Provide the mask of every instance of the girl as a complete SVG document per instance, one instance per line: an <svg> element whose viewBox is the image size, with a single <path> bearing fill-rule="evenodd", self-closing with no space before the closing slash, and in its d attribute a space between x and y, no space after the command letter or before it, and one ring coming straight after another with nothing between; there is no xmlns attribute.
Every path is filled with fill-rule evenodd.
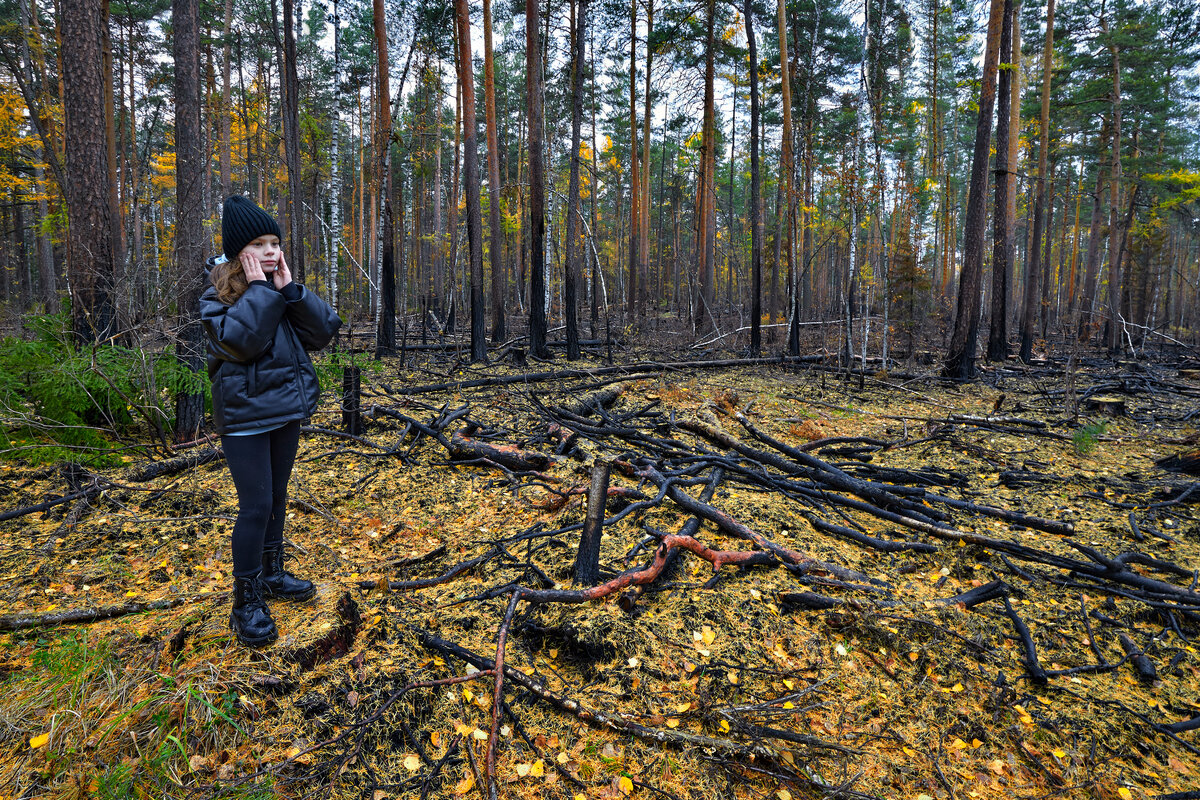
<svg viewBox="0 0 1200 800"><path fill-rule="evenodd" d="M304 601L315 595L314 583L294 576L283 567L283 534L287 486L298 445L301 423L316 411L319 392L318 381L307 352L327 346L342 322L326 302L293 281L280 246L281 231L275 219L247 198L232 195L222 204L222 255L205 264L211 284L200 298L200 312L208 343L208 372L212 386L213 418L237 492L239 508L232 536L234 592L230 624L240 642L253 647L269 644L279 635L265 598Z"/></svg>

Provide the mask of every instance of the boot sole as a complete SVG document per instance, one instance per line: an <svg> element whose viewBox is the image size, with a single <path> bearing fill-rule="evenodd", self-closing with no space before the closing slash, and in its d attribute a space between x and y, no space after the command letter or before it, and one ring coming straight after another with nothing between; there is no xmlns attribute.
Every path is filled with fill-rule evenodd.
<svg viewBox="0 0 1200 800"><path fill-rule="evenodd" d="M284 594L272 592L268 587L264 586L264 596L273 599L289 602L302 602L312 599L316 594L316 588L315 586L307 592L302 594Z"/></svg>
<svg viewBox="0 0 1200 800"><path fill-rule="evenodd" d="M245 635L237 629L231 613L230 622L230 627L238 641L245 646L255 648L269 644L275 641L278 637L278 630L261 637L250 637Z"/></svg>

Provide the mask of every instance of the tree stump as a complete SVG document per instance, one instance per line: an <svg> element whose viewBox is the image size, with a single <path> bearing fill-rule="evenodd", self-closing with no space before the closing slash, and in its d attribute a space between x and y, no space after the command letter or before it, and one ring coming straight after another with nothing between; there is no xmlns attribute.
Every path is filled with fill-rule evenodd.
<svg viewBox="0 0 1200 800"><path fill-rule="evenodd" d="M599 582L599 557L603 522L605 511L611 465L606 461L598 460L592 468L590 485L587 498L586 514L575 566L575 582L584 587L596 586Z"/></svg>
<svg viewBox="0 0 1200 800"><path fill-rule="evenodd" d="M1086 400L1085 404L1088 409L1095 412L1109 416L1124 416L1126 413L1126 402L1124 398L1112 396L1094 396Z"/></svg>

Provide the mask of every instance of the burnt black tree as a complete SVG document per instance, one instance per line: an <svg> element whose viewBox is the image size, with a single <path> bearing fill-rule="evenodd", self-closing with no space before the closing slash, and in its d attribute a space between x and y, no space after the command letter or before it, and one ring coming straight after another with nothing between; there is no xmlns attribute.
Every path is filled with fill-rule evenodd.
<svg viewBox="0 0 1200 800"><path fill-rule="evenodd" d="M538 31L540 20L538 0L525 0L526 46L526 97L530 186L529 191L530 259L530 353L539 358L549 358L549 353L546 344L547 325L545 303L546 260L545 255L545 184L543 150L543 121L544 113L541 57Z"/></svg>
<svg viewBox="0 0 1200 800"><path fill-rule="evenodd" d="M481 202L479 180L475 90L471 56L471 36L467 0L454 0L455 14L458 30L459 77L462 93L463 146L464 150L462 171L465 189L470 278L471 320L471 358L473 362L485 361L487 357L483 277Z"/></svg>
<svg viewBox="0 0 1200 800"><path fill-rule="evenodd" d="M564 290L567 360L576 360L581 356L578 329L577 286L580 273L580 256L582 249L579 241L580 189L580 160L579 155L583 106L583 86L585 23L588 0L580 0L577 4L572 0L572 7L575 24L572 37L572 94L571 153L568 194L566 234L566 264Z"/></svg>
<svg viewBox="0 0 1200 800"><path fill-rule="evenodd" d="M946 377L961 380L972 379L975 374L975 357L980 319L984 236L986 221L986 199L992 118L996 91L996 76L1005 0L991 0L987 38L981 84L979 105L964 231L964 255L960 278L954 327L943 373Z"/></svg>

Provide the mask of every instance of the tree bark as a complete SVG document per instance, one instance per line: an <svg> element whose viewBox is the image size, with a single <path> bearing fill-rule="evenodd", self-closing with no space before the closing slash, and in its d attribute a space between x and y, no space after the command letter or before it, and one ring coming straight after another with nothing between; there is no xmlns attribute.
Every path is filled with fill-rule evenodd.
<svg viewBox="0 0 1200 800"><path fill-rule="evenodd" d="M637 8L638 0L630 0L629 126L630 130L630 219L628 256L629 260L627 287L627 313L630 320L636 320L638 315L639 277L638 273L641 229L641 179L639 167L639 151L637 138L638 128L636 109L637 105L636 76Z"/></svg>
<svg viewBox="0 0 1200 800"><path fill-rule="evenodd" d="M983 243L986 214L987 171L991 137L991 127L995 96L999 46L1005 0L991 0L986 46L964 234L964 254L958 294L954 329L943 372L948 377L961 380L969 379L975 376L975 355L980 317L980 299L982 279Z"/></svg>
<svg viewBox="0 0 1200 800"><path fill-rule="evenodd" d="M785 0L777 0L777 23L779 39L783 114L782 148L780 164L780 198L783 205L776 211L780 215L776 250L778 262L786 249L787 279L790 287L795 267L793 239L795 205L792 181L794 172L791 83L790 62L788 54L786 8ZM788 335L789 354L797 356L798 342L798 327L790 323ZM796 322L792 317L796 303L792 298L789 307L789 323ZM772 312L775 308L775 300L771 300ZM773 284L772 295L776 291Z"/></svg>
<svg viewBox="0 0 1200 800"><path fill-rule="evenodd" d="M222 79L220 119L220 144L219 163L221 194L222 198L228 197L232 191L231 144L231 116L232 112L231 89L232 38L233 0L224 0ZM336 32L335 34L335 53L336 51Z"/></svg>
<svg viewBox="0 0 1200 800"><path fill-rule="evenodd" d="M1013 61L1013 26L1017 13L1015 0L1006 0L1002 28L999 58L1005 66L999 71L997 121L993 242L991 314L987 355L988 361L1004 361L1008 357L1007 302L1012 265L1013 240L1012 235L1012 218L1009 214L1009 193L1014 186L1010 178L1014 164L1010 160L1010 137L1016 134L1010 110L1012 98L1011 85L1014 80L1019 80L1019 72Z"/></svg>
<svg viewBox="0 0 1200 800"><path fill-rule="evenodd" d="M486 131L488 158L489 220L492 317L492 341L499 344L506 336L504 290L506 273L502 256L503 234L501 223L501 178L496 109L492 31L491 0L483 0L484 29L484 72Z"/></svg>
<svg viewBox="0 0 1200 800"><path fill-rule="evenodd" d="M751 185L750 192L751 256L752 289L751 294L751 330L750 357L758 357L761 351L762 279L762 227L761 186L759 156L759 138L760 106L756 41L753 23L753 0L743 0L743 9L748 47L751 115L750 134Z"/></svg>
<svg viewBox="0 0 1200 800"><path fill-rule="evenodd" d="M305 271L303 209L303 194L300 155L299 120L299 86L296 49L294 0L283 0L283 38L280 80L282 87L282 114L285 162L288 177L287 218L288 263L298 283L305 282Z"/></svg>
<svg viewBox="0 0 1200 800"><path fill-rule="evenodd" d="M199 47L199 0L174 0L172 10L175 87L176 196L175 271L178 289L179 339L176 345L177 356L186 367L198 374L204 369L203 334L199 319L199 299L203 286L201 265L203 256L204 230L203 186L207 179L201 145L201 103ZM180 392L176 398L175 442L195 441L203 418L204 402L203 392Z"/></svg>
<svg viewBox="0 0 1200 800"><path fill-rule="evenodd" d="M68 252L73 329L78 341L86 343L108 341L116 332L116 317L113 298L115 257L108 186L108 150L105 125L97 123L105 114L102 45L102 32L106 25L102 0L79 0L70 14L63 14L59 21L63 39L72 45L61 49L65 147L65 196L69 221Z"/></svg>
<svg viewBox="0 0 1200 800"><path fill-rule="evenodd" d="M572 1L572 13L574 24L572 35L572 90L571 147L566 226L564 300L564 310L566 330L566 354L569 361L577 360L581 354L579 342L577 289L580 273L580 257L582 250L579 232L582 210L580 206L580 150L583 103L584 41L588 0L581 0L577 5Z"/></svg>
<svg viewBox="0 0 1200 800"><path fill-rule="evenodd" d="M388 48L383 0L374 0L374 31L377 54L378 72L376 150L379 211L377 226L377 257L379 261L379 306L376 339L376 356L395 353L395 302L394 233L390 186L391 159L390 154L392 127L390 108L389 68Z"/></svg>
<svg viewBox="0 0 1200 800"><path fill-rule="evenodd" d="M1112 88L1111 159L1109 205L1110 209L1109 252L1110 263L1108 285L1108 309L1109 313L1107 345L1110 352L1115 354L1122 346L1120 324L1123 281L1120 252L1122 239L1120 230L1121 184L1122 165L1121 158L1122 111L1121 94L1120 53L1116 43L1109 42L1109 48L1112 58ZM1102 29L1106 36L1110 33L1107 18L1101 17Z"/></svg>
<svg viewBox="0 0 1200 800"><path fill-rule="evenodd" d="M471 53L471 35L467 0L455 0L455 10L458 28L459 77L462 95L463 131L463 177L465 192L470 271L471 327L471 361L484 361L487 357L483 280L481 204L479 182L475 89Z"/></svg>
<svg viewBox="0 0 1200 800"><path fill-rule="evenodd" d="M1046 33L1043 49L1042 67L1043 71L1039 141L1038 173L1036 188L1032 241L1027 257L1026 279L1021 329L1020 359L1027 364L1032 356L1032 346L1039 307L1039 269L1049 270L1048 258L1043 263L1041 243L1045 227L1049 133L1049 113L1053 50L1053 29L1055 0L1049 0L1047 7Z"/></svg>
<svg viewBox="0 0 1200 800"><path fill-rule="evenodd" d="M543 105L541 53L538 28L540 16L538 0L525 0L526 32L526 95L529 161L530 279L530 352L535 357L548 358L549 352L546 346L546 326L545 291L546 269L545 246L545 183L543 157Z"/></svg>

